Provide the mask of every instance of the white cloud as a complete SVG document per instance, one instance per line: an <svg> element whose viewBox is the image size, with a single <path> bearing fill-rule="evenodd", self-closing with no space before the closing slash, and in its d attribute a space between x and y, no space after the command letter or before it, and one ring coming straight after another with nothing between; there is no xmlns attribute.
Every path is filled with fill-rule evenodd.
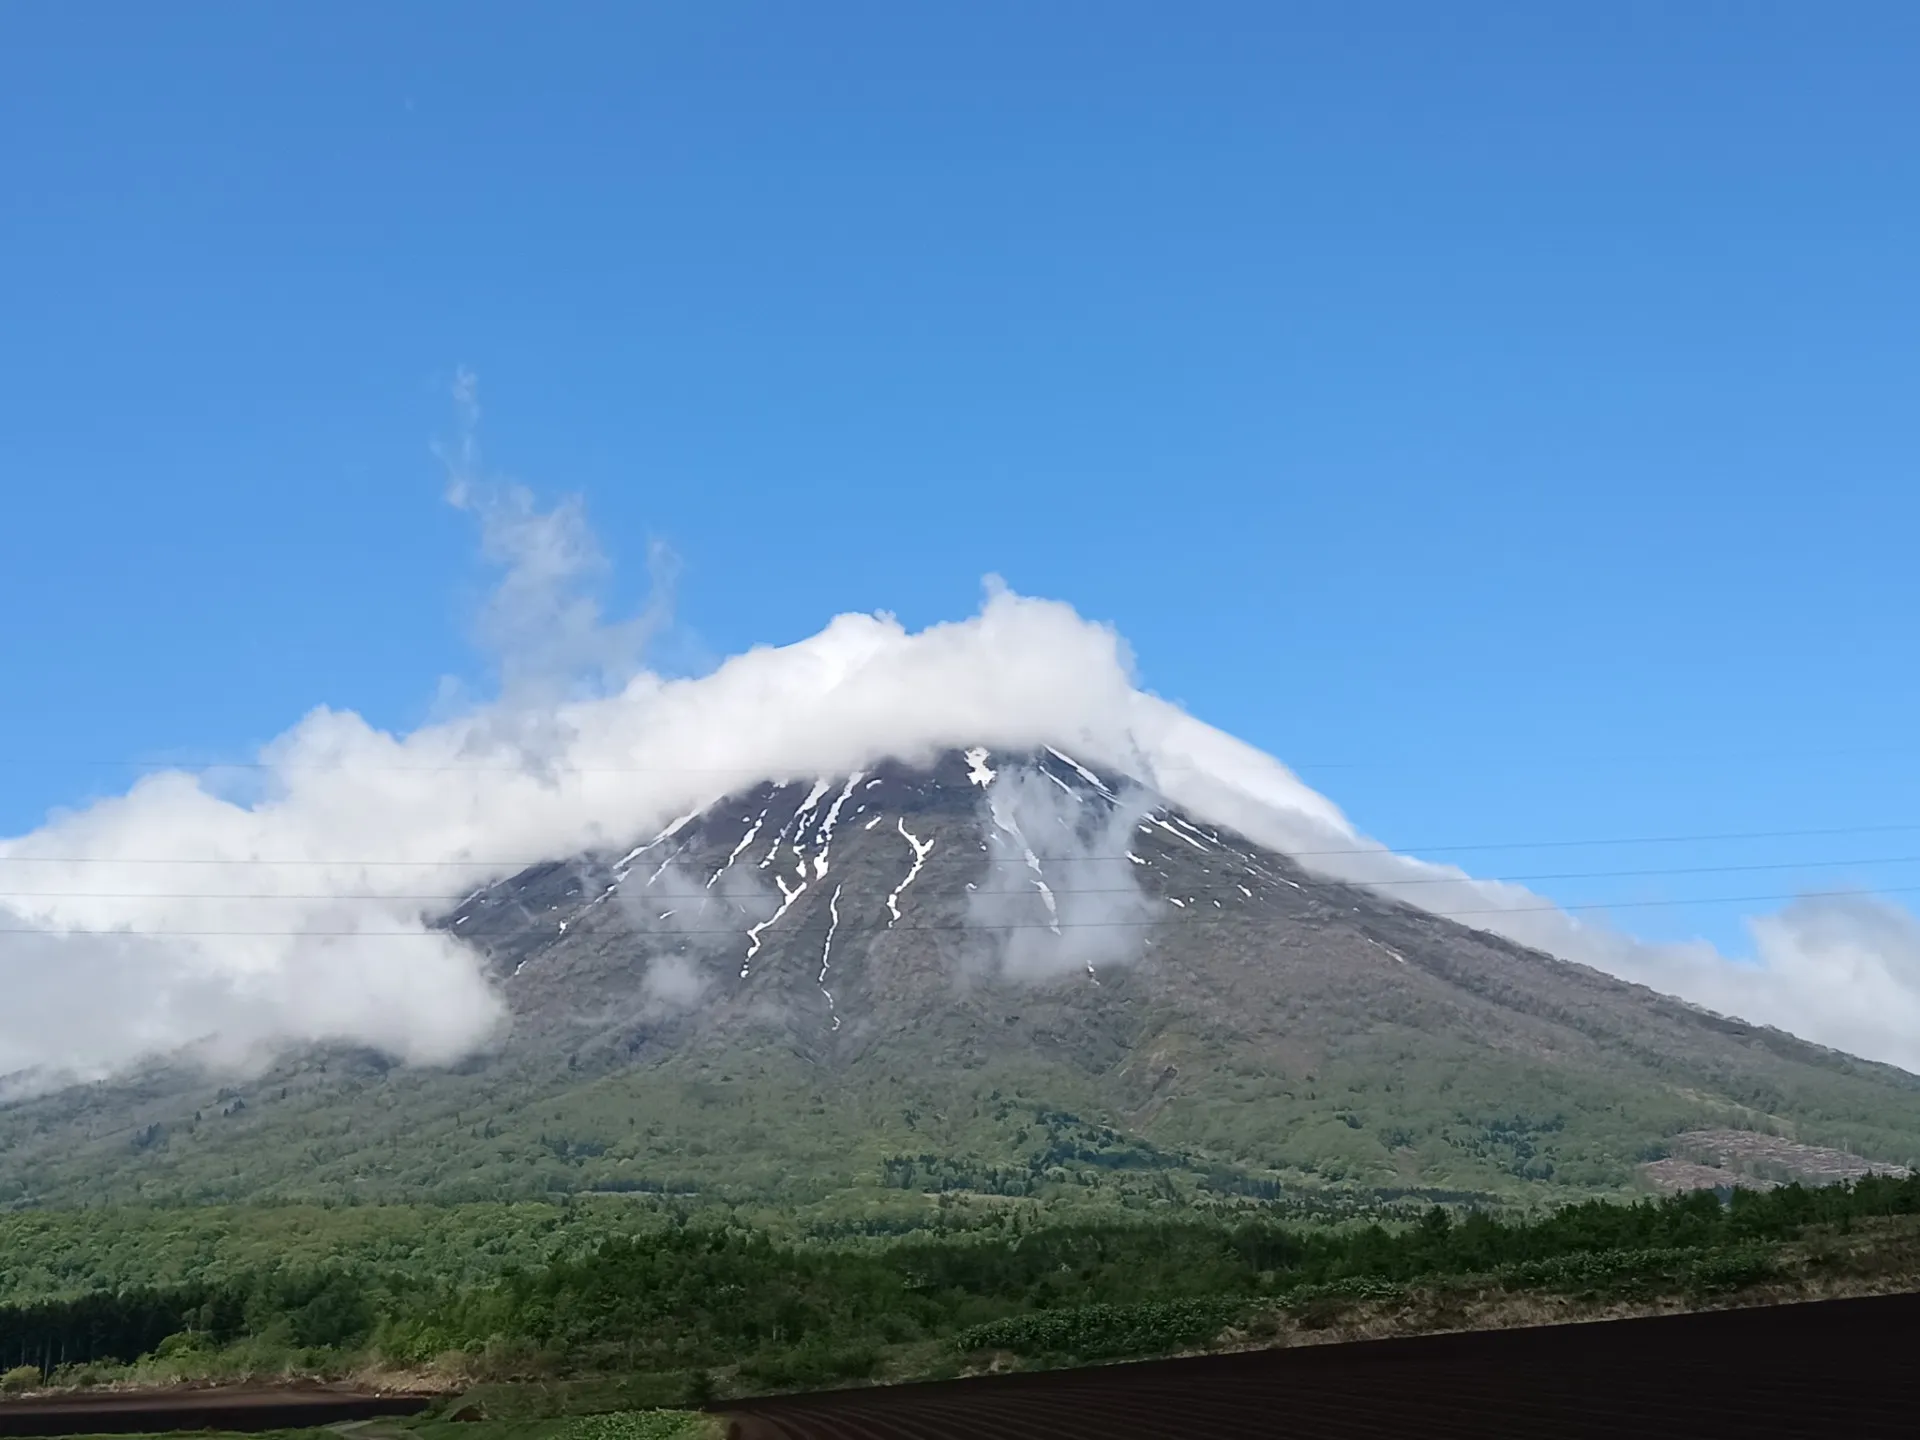
<svg viewBox="0 0 1920 1440"><path fill-rule="evenodd" d="M463 369L453 388L462 426L457 444L437 450L447 471L446 501L479 521L481 553L500 570L500 578L476 619L475 638L497 664L499 692L487 715L494 729L523 731L531 748L552 748L555 738L542 732L565 700L612 693L639 671L642 653L668 621L678 560L664 544L652 543L648 555L651 595L639 615L609 621L596 591L611 570L576 496L542 512L528 488L483 470L476 435L479 414L475 378Z"/></svg>
<svg viewBox="0 0 1920 1440"><path fill-rule="evenodd" d="M714 974L692 957L676 953L666 953L655 956L650 960L642 981L642 993L650 1003L663 1010L680 1010L695 1007L713 982Z"/></svg>
<svg viewBox="0 0 1920 1440"><path fill-rule="evenodd" d="M1003 752L1048 744L1143 780L1198 815L1286 851L1363 850L1312 862L1345 879L1432 881L1399 892L1437 911L1502 909L1472 922L1700 1003L1858 1053L1920 1067L1920 927L1905 913L1874 902L1796 906L1755 924L1756 961L1732 962L1704 945L1652 946L1549 910L1531 893L1369 847L1335 806L1276 761L1137 688L1121 638L1063 605L991 586L976 617L910 633L889 616L843 615L800 644L747 651L697 679L666 678L628 663L649 626L608 627L582 595L600 560L575 508L541 514L517 493L481 502L470 480L455 495L475 510L508 578L487 622L508 683L500 699L401 736L378 731L354 714L319 708L262 752L265 782L247 803L219 795L209 779L175 771L1 846L1 898L0 1074L97 1076L182 1046L231 1065L291 1042L344 1038L432 1064L487 1044L503 1024L503 1006L469 954L428 924L450 899L532 862L627 841L755 781L835 775L978 743ZM1008 960L1026 970L1116 961L1065 945ZM695 970L667 968L650 980L662 1001L681 1002L697 990ZM584 666L592 683L562 682Z"/></svg>
<svg viewBox="0 0 1920 1440"><path fill-rule="evenodd" d="M1080 801L1035 772L1004 767L983 797L983 830L1003 863L993 867L989 883L969 896L968 922L979 927L1001 973L1023 980L1047 980L1078 972L1095 976L1108 967L1132 963L1142 957L1148 922L1166 908L1139 889L1133 864L1124 857L1135 828L1153 799L1132 787L1110 808Z"/></svg>

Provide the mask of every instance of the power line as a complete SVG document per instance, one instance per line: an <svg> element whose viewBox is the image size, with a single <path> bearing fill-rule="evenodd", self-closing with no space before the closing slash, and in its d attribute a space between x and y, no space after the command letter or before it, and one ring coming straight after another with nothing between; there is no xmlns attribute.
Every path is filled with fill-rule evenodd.
<svg viewBox="0 0 1920 1440"><path fill-rule="evenodd" d="M1920 823L1893 823L1858 826L1771 830L1730 831L1596 839L1567 839L1525 842L1483 842L1468 844L1406 846L1396 847L1389 853L1404 855L1481 852L1511 849L1592 848L1770 839L1834 837L1850 835L1920 832ZM1364 847L1355 849L1288 852L1293 854L1321 856L1371 854L1381 851Z"/></svg>
<svg viewBox="0 0 1920 1440"><path fill-rule="evenodd" d="M182 929L115 929L0 927L0 935L15 934L52 938L79 937L134 939L173 938L291 938L404 939L465 938L458 932L446 929L394 930L390 931L286 929L218 930ZM1859 898L1861 891L1848 889L1645 900L1437 910L1422 909L1417 913L1438 918L1650 908L1716 904L1746 904L1824 898ZM1289 923L1279 918L1199 915L1172 917L1162 914L1153 918L1087 921L992 922L976 920L893 926L890 933L974 930L1150 928L1167 922L1182 925L1237 925L1263 928ZM723 927L674 927L658 933L670 938L698 935L742 935L746 927L732 925ZM1920 886L1891 887L1874 892L1881 895L1920 893ZM800 930L825 928L817 924Z"/></svg>
<svg viewBox="0 0 1920 1440"><path fill-rule="evenodd" d="M1805 860L1712 866L1665 867L1474 876L1427 876L1396 878L1314 879L1285 882L1312 889L1371 888L1394 886L1533 883L1579 879L1658 878L1686 875L1773 872L1790 870L1920 864L1920 854L1846 859ZM122 891L0 890L0 899L197 900L281 901L457 902L476 897L471 891L415 893ZM1077 887L1059 892L1066 895L1137 893L1137 887ZM1040 859L1048 865L1065 861L1119 863L1125 856L1072 856ZM1018 889L978 891L974 894L1036 894L1030 886ZM984 862L1026 866L1025 858L987 858ZM661 892L654 897L666 901L677 897L672 892Z"/></svg>
<svg viewBox="0 0 1920 1440"><path fill-rule="evenodd" d="M346 770L368 773L577 774L688 774L749 776L757 780L768 779L763 766L627 765L564 765L535 762L519 763L383 764L358 761L245 760L186 756L170 758L120 758L74 757L60 763L86 768L161 771L253 770L310 772ZM1550 764L1637 764L1751 761L1785 757L1797 759L1865 758L1920 753L1920 744L1902 742L1863 746L1773 746L1631 751L1583 750L1557 751L1535 758ZM1442 755L1409 754L1358 759L1273 759L1271 764L1290 771L1428 768L1439 765L1457 766L1462 758L1457 751ZM1154 765L1157 773L1263 773L1273 767L1265 764L1183 764L1169 762ZM1012 759L1030 753L1022 747L1010 747L994 752ZM1488 757L1488 764L1512 768L1512 756Z"/></svg>
<svg viewBox="0 0 1920 1440"><path fill-rule="evenodd" d="M1776 839L1822 838L1920 832L1920 821L1852 826L1708 832L1639 836L1392 846L1382 844L1344 848L1274 851L1286 857L1300 859L1374 855L1413 859L1423 855L1497 851L1619 847ZM0 853L0 864L254 865L271 866L462 868L515 872L544 865L569 863L549 855L507 859L438 859L410 860L376 857L364 858L35 855ZM1118 860L1121 856L1064 857L1048 863L1066 863L1071 860ZM1025 864L1024 858L989 858L989 863Z"/></svg>

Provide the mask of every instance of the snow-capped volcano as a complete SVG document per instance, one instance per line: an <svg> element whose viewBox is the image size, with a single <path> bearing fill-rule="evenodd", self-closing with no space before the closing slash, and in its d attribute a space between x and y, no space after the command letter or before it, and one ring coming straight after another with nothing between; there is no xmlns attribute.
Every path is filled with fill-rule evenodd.
<svg viewBox="0 0 1920 1440"><path fill-rule="evenodd" d="M1101 773L1058 748L1011 755L974 747L948 752L925 769L889 762L834 777L758 785L681 818L622 853L539 867L472 896L446 922L455 934L486 951L520 1007L540 1010L543 973L566 971L591 954L610 984L624 970L635 994L656 1007L702 1000L717 1005L775 992L829 1033L865 1018L874 969L901 951L944 956L955 979L1098 985L1175 933L1230 923L1269 925L1306 912L1326 887L1284 857L1200 822L1122 776Z"/></svg>
<svg viewBox="0 0 1920 1440"><path fill-rule="evenodd" d="M614 1045L662 1057L704 1036L770 1028L823 1062L890 1047L923 1028L971 1027L990 1051L1032 1045L1035 1025L1069 1027L1114 1055L1175 1035L1271 1069L1283 1054L1328 1056L1397 1033L1463 1046L1462 1064L1494 1062L1502 1051L1600 1067L1710 1052L1750 1028L1322 873L1236 832L1195 819L1165 797L1050 746L1018 753L972 746L918 767L892 762L831 776L760 783L672 821L629 847L535 867L476 893L441 923L481 953L509 999L522 1044ZM1778 1034L1769 1043L1803 1057L1827 1054Z"/></svg>
<svg viewBox="0 0 1920 1440"><path fill-rule="evenodd" d="M395 737L346 712L316 711L266 752L258 792L236 798L205 777L172 771L0 847L17 889L8 900L10 1004L0 1018L0 1083L34 1099L0 1110L0 1195L92 1194L98 1181L146 1195L162 1162L184 1194L252 1194L264 1155L285 1160L279 1192L444 1193L486 1153L504 1170L472 1195L616 1182L669 1162L687 1184L861 1186L877 1174L877 1146L925 1146L957 1175L1052 1154L1086 1118L1266 1186L1287 1169L1381 1185L1627 1184L1635 1163L1690 1127L1761 1125L1902 1163L1920 1154L1920 1092L1913 1077L1667 997L1665 990L1761 1021L1787 1014L1807 1035L1847 1034L1866 1011L1824 982L1819 952L1785 937L1752 973L1698 947L1646 947L1574 920L1524 890L1391 853L1275 760L1134 686L1119 637L1060 606L994 591L977 618L911 634L887 617L843 617L806 642L741 654L696 679L639 674L612 692L551 704L502 703ZM1854 963L1876 1029L1901 1043L1904 982L1887 964ZM413 1062L369 1102L365 1069L328 1068L352 1053ZM177 1137L163 1163L149 1142L157 1126Z"/></svg>
<svg viewBox="0 0 1920 1440"><path fill-rule="evenodd" d="M1237 1195L1296 1185L1486 1194L1538 1183L1576 1192L1619 1187L1675 1137L1718 1127L1792 1132L1890 1164L1920 1156L1920 1090L1909 1076L1720 1016L1321 873L1066 749L973 747L746 785L627 841L532 866L482 888L431 922L505 1002L511 1019L492 1049L449 1070L375 1067L326 1051L291 1057L233 1090L181 1073L0 1110L0 1181L28 1195L175 1185L206 1193L493 1195L636 1186L804 1199L909 1182L1039 1196L1092 1187L1139 1198L1223 1186Z"/></svg>
<svg viewBox="0 0 1920 1440"><path fill-rule="evenodd" d="M762 925L761 940L831 924L834 888L856 918L892 859L848 889L784 865L734 862L710 893L704 883L761 815L755 789L790 780L763 824L805 822L807 863L820 859L822 827L851 776L929 774L967 800L989 852L1012 843L994 813L1010 814L1043 868L1031 893L972 892L970 964L1014 977L1129 963L1188 907L1182 886L1132 871L1117 841L1084 856L1049 855L1055 838L1102 821L1098 792L1258 848L1269 867L1301 861L1324 882L1348 881L1665 992L1881 1059L1913 1054L1907 920L1866 903L1795 909L1755 921L1757 964L1737 963L1701 944L1641 943L1601 922L1579 921L1527 889L1397 853L1370 839L1280 762L1137 686L1121 638L1062 605L992 589L976 618L910 632L888 616L843 616L796 644L752 649L690 679L641 672L603 693L524 691L403 734L379 731L351 712L317 709L264 750L241 794L216 773L165 772L0 846L11 890L0 898L0 968L14 1001L0 1013L0 1095L30 1092L189 1052L214 1066L243 1071L304 1044L362 1044L409 1062L447 1065L490 1050L518 1005L464 941L477 922L440 924L446 909L481 885L512 893L534 873L608 885L618 858L688 816L665 844L726 842L686 905L669 902L693 860L684 856L651 882L614 887L635 934L682 928L685 961L656 964L645 983L660 1006L707 986L715 930ZM898 860L928 842L927 871L897 903L926 898L963 844L922 830L899 805L879 840ZM1010 808L1030 788L1075 807L1072 825L1028 821ZM831 867L843 863L849 809L866 825L877 797L851 792L833 821ZM1229 889L1199 903L1230 912L1240 899ZM1047 895L1081 919L1049 917Z"/></svg>

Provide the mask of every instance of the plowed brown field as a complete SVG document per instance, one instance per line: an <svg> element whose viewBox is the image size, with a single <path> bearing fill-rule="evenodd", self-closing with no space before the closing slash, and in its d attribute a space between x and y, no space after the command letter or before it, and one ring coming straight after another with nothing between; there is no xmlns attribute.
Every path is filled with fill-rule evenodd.
<svg viewBox="0 0 1920 1440"><path fill-rule="evenodd" d="M216 1389L83 1394L0 1403L0 1436L54 1436L204 1430L240 1432L273 1429L317 1427L379 1416L417 1413L433 1402L430 1396L368 1395L317 1388L289 1389Z"/></svg>
<svg viewBox="0 0 1920 1440"><path fill-rule="evenodd" d="M1834 1437L1920 1437L1920 1294L1649 1318L1321 1346L731 1402L723 1406L734 1440L1182 1440L1244 1436L1319 1440L1568 1437Z"/></svg>

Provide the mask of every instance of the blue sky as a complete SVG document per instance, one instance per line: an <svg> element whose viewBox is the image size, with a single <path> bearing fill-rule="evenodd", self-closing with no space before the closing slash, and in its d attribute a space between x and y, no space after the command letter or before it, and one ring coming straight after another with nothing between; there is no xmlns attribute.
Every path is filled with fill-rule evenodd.
<svg viewBox="0 0 1920 1440"><path fill-rule="evenodd" d="M15 7L0 22L0 207L6 298L0 326L0 834L125 785L135 762L237 756L323 702L402 728L426 716L443 674L485 683L468 631L487 577L428 447L454 427L447 392L460 365L481 375L488 456L549 496L578 491L617 563L614 604L638 602L650 539L683 562L673 664L804 637L839 610L888 608L914 626L971 612L986 572L1115 624L1134 645L1144 683L1293 765L1396 847L1817 830L1846 833L1595 848L1484 848L1458 857L1572 903L1920 885L1919 698L1911 659L1920 327L1920 12L1906 5L968 5L387 5ZM1741 946L1741 903L1622 910L1628 928Z"/></svg>

